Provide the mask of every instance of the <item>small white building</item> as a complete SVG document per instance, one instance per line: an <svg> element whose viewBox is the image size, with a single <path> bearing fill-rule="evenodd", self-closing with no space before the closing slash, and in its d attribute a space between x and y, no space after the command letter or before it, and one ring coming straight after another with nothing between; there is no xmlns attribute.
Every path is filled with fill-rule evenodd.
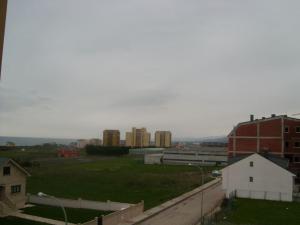
<svg viewBox="0 0 300 225"><path fill-rule="evenodd" d="M163 154L145 154L144 157L144 163L147 164L162 164L162 160Z"/></svg>
<svg viewBox="0 0 300 225"><path fill-rule="evenodd" d="M255 153L251 155L243 158L236 158L235 162L229 163L229 165L222 170L222 187L226 194L226 198L233 194L237 197L244 198L261 199L283 201L293 201L294 174L290 172L286 169L288 164L285 160L280 158L269 155L262 155Z"/></svg>

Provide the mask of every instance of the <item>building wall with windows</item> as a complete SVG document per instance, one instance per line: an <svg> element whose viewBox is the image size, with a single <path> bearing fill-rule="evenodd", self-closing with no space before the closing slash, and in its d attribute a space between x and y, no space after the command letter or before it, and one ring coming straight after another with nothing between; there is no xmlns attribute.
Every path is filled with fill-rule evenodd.
<svg viewBox="0 0 300 225"><path fill-rule="evenodd" d="M0 172L1 170L0 177L0 204L3 206L2 209L8 208L13 210L25 207L26 197L26 179L29 174L16 163L9 159L4 158L0 158ZM4 212L0 210L0 214L3 214Z"/></svg>
<svg viewBox="0 0 300 225"><path fill-rule="evenodd" d="M156 131L155 134L155 146L158 147L164 147L166 148L171 147L171 136L172 136L170 131Z"/></svg>
<svg viewBox="0 0 300 225"><path fill-rule="evenodd" d="M152 134L148 133L146 128L136 129L138 128L133 127L132 130L132 132L126 132L126 146L133 147L147 147L150 145L151 135Z"/></svg>
<svg viewBox="0 0 300 225"><path fill-rule="evenodd" d="M269 118L254 119L253 116L249 121L237 124L228 136L228 153L229 157L232 157L245 154L267 152L289 159L290 163L290 171L297 174L300 182L300 119L288 117L284 115L275 116L274 114Z"/></svg>
<svg viewBox="0 0 300 225"><path fill-rule="evenodd" d="M118 130L104 130L103 133L103 146L120 146L120 131Z"/></svg>
<svg viewBox="0 0 300 225"><path fill-rule="evenodd" d="M255 153L222 169L222 187L225 192L227 197L234 193L237 197L246 198L260 199L284 201L292 201L293 199L294 177L295 175L271 161L264 157Z"/></svg>

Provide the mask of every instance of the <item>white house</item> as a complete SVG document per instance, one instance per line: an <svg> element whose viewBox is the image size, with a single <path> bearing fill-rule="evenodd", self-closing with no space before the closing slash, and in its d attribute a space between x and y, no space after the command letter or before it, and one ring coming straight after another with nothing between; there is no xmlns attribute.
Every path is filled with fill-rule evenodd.
<svg viewBox="0 0 300 225"><path fill-rule="evenodd" d="M251 155L243 158L236 158L234 163L233 162L222 170L222 187L225 191L227 197L234 193L238 197L243 198L264 199L268 200L289 201L293 201L294 174L290 172L286 169L288 164L284 159L268 155L262 155L255 153Z"/></svg>

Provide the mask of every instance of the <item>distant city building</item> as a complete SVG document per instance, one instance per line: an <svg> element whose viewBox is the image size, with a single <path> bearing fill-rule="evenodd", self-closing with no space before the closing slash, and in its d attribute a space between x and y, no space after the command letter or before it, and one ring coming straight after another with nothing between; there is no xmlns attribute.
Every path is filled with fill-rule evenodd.
<svg viewBox="0 0 300 225"><path fill-rule="evenodd" d="M85 148L87 144L88 145L93 145L97 146L101 145L101 140L99 139L79 139L77 142L77 147L81 149Z"/></svg>
<svg viewBox="0 0 300 225"><path fill-rule="evenodd" d="M118 130L104 130L103 133L103 146L120 146L120 131Z"/></svg>
<svg viewBox="0 0 300 225"><path fill-rule="evenodd" d="M90 139L88 142L89 145L100 146L102 143L100 139L94 138L95 139Z"/></svg>
<svg viewBox="0 0 300 225"><path fill-rule="evenodd" d="M171 147L171 136L172 136L170 131L156 131L155 134L155 146L158 147L167 147L165 148Z"/></svg>
<svg viewBox="0 0 300 225"><path fill-rule="evenodd" d="M85 139L79 139L77 142L77 147L81 149L85 148L86 146L87 144L88 146L89 140Z"/></svg>
<svg viewBox="0 0 300 225"><path fill-rule="evenodd" d="M151 134L147 132L146 128L136 129L138 128L133 127L132 130L132 132L126 132L126 146L133 147L148 147L150 144Z"/></svg>
<svg viewBox="0 0 300 225"><path fill-rule="evenodd" d="M126 140L120 140L120 146L126 146Z"/></svg>

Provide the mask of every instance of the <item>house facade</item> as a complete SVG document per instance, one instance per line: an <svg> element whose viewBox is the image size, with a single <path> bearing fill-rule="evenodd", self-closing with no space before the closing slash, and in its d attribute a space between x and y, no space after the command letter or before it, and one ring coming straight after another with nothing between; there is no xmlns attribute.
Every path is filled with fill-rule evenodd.
<svg viewBox="0 0 300 225"><path fill-rule="evenodd" d="M235 158L236 160L222 170L222 187L228 198L232 194L238 197L243 198L261 199L283 201L292 201L293 199L294 179L295 175L286 169L288 165L288 161L278 157L274 157L269 154L265 156L255 153L246 157Z"/></svg>
<svg viewBox="0 0 300 225"><path fill-rule="evenodd" d="M240 123L232 130L228 136L228 154L229 158L241 155L245 155L253 153L259 153L266 152L289 160L289 170L297 175L297 181L300 182L300 119L289 117L285 115L278 115L273 114L268 118L255 119L252 114L249 121Z"/></svg>
<svg viewBox="0 0 300 225"><path fill-rule="evenodd" d="M26 202L26 178L31 175L14 161L10 159L6 158L0 158L0 216L6 216L10 213L24 207Z"/></svg>

